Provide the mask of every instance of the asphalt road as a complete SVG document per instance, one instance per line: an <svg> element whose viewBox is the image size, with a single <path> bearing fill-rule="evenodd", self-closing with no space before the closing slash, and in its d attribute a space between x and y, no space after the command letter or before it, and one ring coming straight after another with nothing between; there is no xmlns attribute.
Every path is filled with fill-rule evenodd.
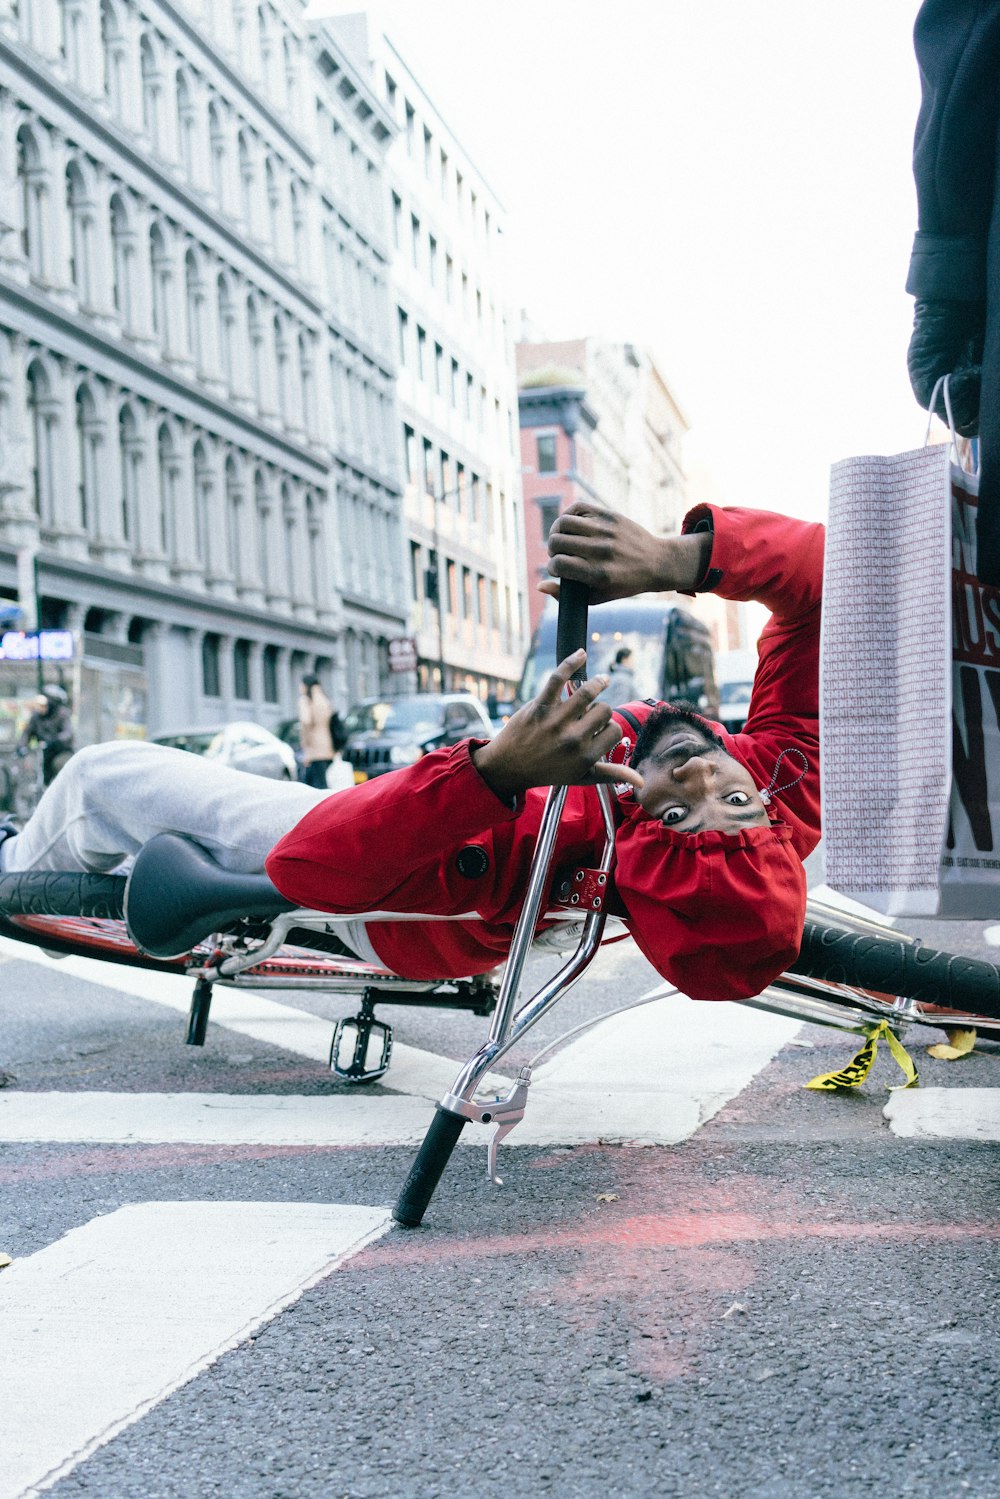
<svg viewBox="0 0 1000 1499"><path fill-rule="evenodd" d="M909 1139L892 1132L883 1112L895 1067L882 1055L864 1088L843 1097L803 1090L807 1078L848 1060L852 1038L810 1027L788 1037L737 1093L682 1141L643 1148L607 1143L603 1126L576 1144L521 1145L502 1151L503 1190L487 1182L481 1148L459 1148L420 1231L389 1228L175 1389L54 1483L53 1495L130 1499L226 1495L226 1499L476 1495L657 1496L994 1496L1000 1493L1000 1345L997 1338L998 1146L965 1140ZM92 1228L127 1221L126 1206L160 1204L391 1205L413 1157L413 1146L118 1140L5 1143L0 1154L0 1245L16 1262L0 1276L0 1326L6 1275ZM303 1054L215 1024L204 1051L183 1047L180 1016L148 1000L9 956L2 964L2 1100L46 1106L60 1094L177 1095L189 1101L329 1099L330 1110L351 1108L346 1088ZM544 1041L595 1010L651 988L656 977L628 943L602 953L599 968L545 1025ZM200 1262L194 1237L166 1262L161 1314L133 1336L158 1353L203 1278L208 1301L230 1289L228 1263ZM90 1285L108 1281L109 1311L55 1345L52 1404L40 1436L59 1426L59 1365L128 1311L139 1249L89 1265ZM480 1041L483 1020L387 1009L405 1042L459 1061ZM953 1091L1000 1086L1000 1048L988 1046L959 1063L934 1062L923 1053L934 1033L910 1033L925 1086ZM281 1274L282 1233L260 1253L260 1270ZM949 930L969 950L985 950L981 929ZM641 1065L609 1044L606 1067ZM78 1392L106 1377L84 1364ZM376 1086L387 1116L401 1096ZM348 1007L294 999L316 1013Z"/></svg>

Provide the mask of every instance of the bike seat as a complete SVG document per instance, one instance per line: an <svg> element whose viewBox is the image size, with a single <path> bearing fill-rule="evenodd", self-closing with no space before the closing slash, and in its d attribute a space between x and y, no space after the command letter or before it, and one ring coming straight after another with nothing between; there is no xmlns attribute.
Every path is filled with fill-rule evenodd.
<svg viewBox="0 0 1000 1499"><path fill-rule="evenodd" d="M129 873L124 898L124 914L129 937L143 953L166 960L185 955L211 934L249 915L266 919L295 908L295 903L283 898L265 874L239 874L223 869L201 845L180 834L159 833L141 848Z"/></svg>

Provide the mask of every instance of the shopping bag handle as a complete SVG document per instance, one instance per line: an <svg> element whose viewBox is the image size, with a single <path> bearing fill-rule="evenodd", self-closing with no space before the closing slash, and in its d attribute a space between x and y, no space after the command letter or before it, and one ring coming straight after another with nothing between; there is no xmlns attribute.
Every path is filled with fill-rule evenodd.
<svg viewBox="0 0 1000 1499"><path fill-rule="evenodd" d="M578 649L586 647L588 634L589 587L584 583L563 579L560 583L558 610L556 660L561 662ZM573 684L579 686L586 676L585 664L572 677Z"/></svg>

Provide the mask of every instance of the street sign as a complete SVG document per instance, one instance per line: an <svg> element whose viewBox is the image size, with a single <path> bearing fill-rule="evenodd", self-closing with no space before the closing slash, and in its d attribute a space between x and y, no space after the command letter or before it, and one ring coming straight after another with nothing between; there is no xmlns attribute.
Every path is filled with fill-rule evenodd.
<svg viewBox="0 0 1000 1499"><path fill-rule="evenodd" d="M417 669L417 643L415 637L394 637L387 642L390 672L399 673L414 671Z"/></svg>

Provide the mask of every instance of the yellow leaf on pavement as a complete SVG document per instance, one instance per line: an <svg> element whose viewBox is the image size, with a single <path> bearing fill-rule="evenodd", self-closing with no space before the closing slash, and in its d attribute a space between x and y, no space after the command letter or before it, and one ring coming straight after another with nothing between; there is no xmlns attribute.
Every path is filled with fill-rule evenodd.
<svg viewBox="0 0 1000 1499"><path fill-rule="evenodd" d="M928 1047L928 1054L936 1059L945 1060L956 1060L971 1053L975 1045L977 1034L975 1029L961 1029L953 1028L945 1031L949 1042L935 1044Z"/></svg>

